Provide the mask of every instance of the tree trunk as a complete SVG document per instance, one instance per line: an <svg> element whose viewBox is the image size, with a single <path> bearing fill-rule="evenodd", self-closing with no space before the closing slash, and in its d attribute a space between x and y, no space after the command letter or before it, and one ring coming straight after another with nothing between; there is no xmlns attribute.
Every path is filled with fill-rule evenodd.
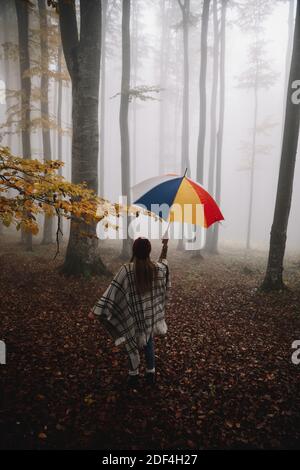
<svg viewBox="0 0 300 470"><path fill-rule="evenodd" d="M190 175L189 148L189 28L190 6L190 0L184 0L184 7L182 11L183 17L183 39L184 61L184 75L183 98L182 123L182 159L181 170L183 174L186 168L188 169L187 174Z"/></svg>
<svg viewBox="0 0 300 470"><path fill-rule="evenodd" d="M251 158L250 177L250 181L249 204L248 216L247 231L247 235L246 246L247 250L250 249L251 234L252 218L253 208L254 186L255 161L256 151L257 122L258 106L258 87L257 83L258 65L257 66L256 79L254 89L254 104L253 127L253 131L251 151Z"/></svg>
<svg viewBox="0 0 300 470"><path fill-rule="evenodd" d="M189 144L189 31L190 9L190 0L184 0L183 4L178 0L182 13L183 41L183 54L184 58L183 79L183 91L182 114L182 127L181 150L181 173L184 174L187 168L187 175L190 176ZM184 240L183 225L182 227L182 238L178 242L177 249L181 252L184 248Z"/></svg>
<svg viewBox="0 0 300 470"><path fill-rule="evenodd" d="M63 162L62 147L62 101L63 87L63 83L61 78L59 78L58 83L57 106L57 125L58 129L57 146L57 159L61 162ZM59 44L58 53L58 73L61 74L62 70L62 52L63 52L61 47ZM63 173L62 168L59 169L59 174L62 175Z"/></svg>
<svg viewBox="0 0 300 470"><path fill-rule="evenodd" d="M128 119L129 101L130 79L130 4L130 0L122 0L122 69L121 92L121 98L119 118L121 141L121 171L122 191L122 195L127 197L127 204L130 205L130 153L129 134ZM131 253L131 242L127 230L126 237L123 241L123 247L121 257L125 259L130 257ZM129 223L129 217L127 217L127 223Z"/></svg>
<svg viewBox="0 0 300 470"><path fill-rule="evenodd" d="M137 85L138 73L138 60L139 56L138 45L138 36L139 32L138 23L139 20L138 3L133 1L132 6L132 45L131 49L132 53L132 85L134 89ZM132 163L131 168L131 172L132 184L136 184L137 168L137 100L135 99L132 104L132 122L131 159Z"/></svg>
<svg viewBox="0 0 300 470"><path fill-rule="evenodd" d="M107 11L107 0L102 0L102 28L101 35L102 33L101 44L101 78L100 82L101 86L100 93L101 98L100 109L100 148L99 171L99 195L103 197L104 195L104 173L105 151L105 129L106 107L106 42L106 33Z"/></svg>
<svg viewBox="0 0 300 470"><path fill-rule="evenodd" d="M197 164L196 177L197 181L203 184L204 180L204 156L205 148L206 126L206 86L207 64L207 40L208 30L209 14L210 0L204 0L203 3L201 26L201 45L200 49L201 59L200 69L199 90L200 99L199 108L199 128L198 132L197 155ZM195 238L197 239L201 233L201 228L196 226L195 227ZM200 253L197 249L196 257L200 255Z"/></svg>
<svg viewBox="0 0 300 470"><path fill-rule="evenodd" d="M12 88L11 83L13 77L11 77L11 60L10 60L7 47L4 47L4 69L5 91L6 118L7 120L7 145L11 150L12 144L12 134L13 130L10 120L8 111L11 105L12 105L10 96L9 89ZM8 0L3 3L2 18L4 38L4 43L6 44L10 42L9 27L9 17L11 10Z"/></svg>
<svg viewBox="0 0 300 470"><path fill-rule="evenodd" d="M60 27L64 54L72 83L72 119L73 125L72 148L72 182L79 183L85 181L88 187L97 193L98 189L98 160L99 140L98 117L101 44L101 0L90 2L80 1L80 40L78 34L75 7L75 2L67 2L59 0L59 7ZM82 274L87 275L104 273L106 270L101 260L99 252L99 241L96 237L96 225L92 224L88 225L83 223L78 224L72 219L70 231L70 236L63 269L66 274Z"/></svg>
<svg viewBox="0 0 300 470"><path fill-rule="evenodd" d="M222 0L221 17L221 23L220 34L221 38L220 47L220 99L219 122L217 137L216 167L216 201L220 206L221 200L221 183L222 161L223 141L224 125L225 103L225 63L226 41L226 22L227 4L228 0ZM212 247L212 252L217 253L218 251L219 223L214 224Z"/></svg>
<svg viewBox="0 0 300 470"><path fill-rule="evenodd" d="M165 168L165 127L166 109L165 96L164 96L166 89L166 62L168 57L168 53L166 49L167 41L168 41L167 34L167 27L166 0L161 0L161 40L160 63L160 87L162 91L162 96L159 103L159 166L159 173L157 174L163 175Z"/></svg>
<svg viewBox="0 0 300 470"><path fill-rule="evenodd" d="M62 80L59 76L58 82L57 105L57 125L58 129L57 134L57 159L61 162L63 162L62 147L62 106L63 84ZM58 53L58 73L60 74L62 71L62 48L59 44ZM59 233L59 240L62 240L63 235L64 231L64 221L61 217L60 224L60 229L61 233ZM63 174L63 170L61 166L58 172L61 177Z"/></svg>
<svg viewBox="0 0 300 470"><path fill-rule="evenodd" d="M48 94L49 86L49 73L48 36L48 30L47 11L45 3L45 0L38 0L38 4L40 27L41 76L41 110L42 130L43 152L44 161L51 160L52 157L51 148L49 121L49 98ZM44 222L44 227L42 244L49 244L53 243L53 217L45 215Z"/></svg>
<svg viewBox="0 0 300 470"><path fill-rule="evenodd" d="M282 108L282 112L281 137L281 146L282 148L282 143L284 128L284 119L285 115L286 103L288 88L288 84L291 58L293 42L294 28L294 18L295 4L295 0L289 0L288 26L288 38L286 51L285 64L285 69L284 88Z"/></svg>
<svg viewBox="0 0 300 470"><path fill-rule="evenodd" d="M286 245L287 229L292 197L295 165L298 144L300 117L300 105L292 99L293 90L292 85L300 76L300 3L298 0L297 7L292 56L291 63L288 87L288 98L286 104L285 122L277 192L273 222L271 230L269 258L265 278L261 288L268 290L272 289L276 290L284 288L283 277L283 263Z"/></svg>
<svg viewBox="0 0 300 470"><path fill-rule="evenodd" d="M288 25L288 40L286 52L285 67L285 88L289 87L288 86L288 83L290 67L292 48L293 43L294 23L294 22L295 0L289 0L289 4ZM285 108L285 101L284 103L284 110Z"/></svg>
<svg viewBox="0 0 300 470"><path fill-rule="evenodd" d="M179 135L180 121L177 117L180 115L181 103L180 90L181 92L180 85L180 66L179 68L180 60L180 51L179 36L176 32L176 41L175 45L176 49L176 55L175 78L175 93L173 113L173 131L174 137L173 148L173 152L176 165L176 168L180 166L181 169L181 154L179 154L179 148L178 144L179 140Z"/></svg>
<svg viewBox="0 0 300 470"><path fill-rule="evenodd" d="M23 158L28 159L32 158L31 157L30 115L31 82L31 77L24 74L30 69L29 42L29 7L27 3L22 0L15 0L15 4L17 16L18 32L19 54L20 79L21 87L21 110L22 146ZM27 251L32 251L33 246L32 243L32 233L22 232L22 241L24 244Z"/></svg>
<svg viewBox="0 0 300 470"><path fill-rule="evenodd" d="M213 58L213 73L211 97L210 118L210 145L209 166L208 187L208 191L211 195L215 195L216 163L216 147L217 125L217 114L219 67L219 36L218 17L217 6L218 0L213 0L213 27L214 35ZM205 249L210 254L213 250L213 234L214 226L207 228Z"/></svg>
<svg viewBox="0 0 300 470"><path fill-rule="evenodd" d="M7 49L8 48L4 47L4 70L5 92L5 105L6 109L7 131L7 136L6 145L11 149L12 131L12 127L8 120L9 115L8 110L10 106L10 101L8 89L8 85L10 82L10 61L8 55ZM3 30L3 43L5 44L9 43L9 26L8 28L9 7L8 1L3 2L1 16L1 26ZM3 224L4 223L0 222L0 235L4 234L3 233ZM0 137L0 143L1 141L1 135Z"/></svg>
<svg viewBox="0 0 300 470"><path fill-rule="evenodd" d="M199 83L200 99L199 131L198 137L197 156L197 181L203 184L204 180L204 154L205 146L206 124L206 85L207 63L207 38L208 30L209 12L210 0L204 0L203 5L202 17L201 26L201 54L200 77Z"/></svg>

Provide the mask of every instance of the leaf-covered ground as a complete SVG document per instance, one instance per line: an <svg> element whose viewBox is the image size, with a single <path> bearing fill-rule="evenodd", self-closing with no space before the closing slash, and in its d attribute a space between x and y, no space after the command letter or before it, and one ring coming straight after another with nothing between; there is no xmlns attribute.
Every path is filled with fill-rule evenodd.
<svg viewBox="0 0 300 470"><path fill-rule="evenodd" d="M263 294L256 289L263 276L265 254L243 256L234 251L201 260L171 250L169 256L172 281L172 291L167 310L168 336L156 339L157 385L153 388L146 387L142 377L139 391L128 391L126 387L127 359L123 349L114 348L110 339L100 325L87 319L89 309L107 286L108 278L79 279L62 277L57 270L62 258L52 261L55 248L36 247L34 254L23 254L17 245L2 244L0 255L0 281L1 295L0 338L7 343L7 365L1 365L0 448L180 449L185 448L300 448L300 367L291 363L292 342L300 337L300 273L299 260L288 259L286 275L290 290L286 292ZM103 258L113 272L119 267L115 247L105 242Z"/></svg>

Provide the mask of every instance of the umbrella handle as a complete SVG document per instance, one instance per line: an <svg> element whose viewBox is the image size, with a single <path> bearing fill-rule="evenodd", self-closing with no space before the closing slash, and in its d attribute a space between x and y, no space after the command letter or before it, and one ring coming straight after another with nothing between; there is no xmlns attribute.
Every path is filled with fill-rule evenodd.
<svg viewBox="0 0 300 470"><path fill-rule="evenodd" d="M168 233L170 225L170 221L169 220L167 228L163 236L162 235L162 240L170 239L169 238Z"/></svg>

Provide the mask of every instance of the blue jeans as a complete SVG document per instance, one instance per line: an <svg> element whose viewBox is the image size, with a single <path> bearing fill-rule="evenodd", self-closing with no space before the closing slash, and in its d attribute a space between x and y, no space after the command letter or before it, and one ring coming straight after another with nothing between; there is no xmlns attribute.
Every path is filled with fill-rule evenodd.
<svg viewBox="0 0 300 470"><path fill-rule="evenodd" d="M144 349L146 364L147 369L150 370L155 368L155 362L154 345L154 341L152 336L150 336L150 337L147 344L144 348Z"/></svg>
<svg viewBox="0 0 300 470"><path fill-rule="evenodd" d="M149 371L154 369L155 368L155 364L154 343L153 338L151 335L147 343L144 347L144 351L146 364L146 369ZM135 375L139 373L138 369L134 371L131 368L130 359L129 362L129 374L131 375Z"/></svg>

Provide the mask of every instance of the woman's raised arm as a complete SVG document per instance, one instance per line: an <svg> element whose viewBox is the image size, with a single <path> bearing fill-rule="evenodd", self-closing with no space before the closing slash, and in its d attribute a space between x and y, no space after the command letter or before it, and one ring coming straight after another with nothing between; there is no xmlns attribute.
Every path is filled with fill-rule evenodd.
<svg viewBox="0 0 300 470"><path fill-rule="evenodd" d="M166 259L167 257L168 245L168 241L170 240L166 239L163 239L162 242L162 247L161 252L159 257L159 261L160 263L162 259Z"/></svg>

